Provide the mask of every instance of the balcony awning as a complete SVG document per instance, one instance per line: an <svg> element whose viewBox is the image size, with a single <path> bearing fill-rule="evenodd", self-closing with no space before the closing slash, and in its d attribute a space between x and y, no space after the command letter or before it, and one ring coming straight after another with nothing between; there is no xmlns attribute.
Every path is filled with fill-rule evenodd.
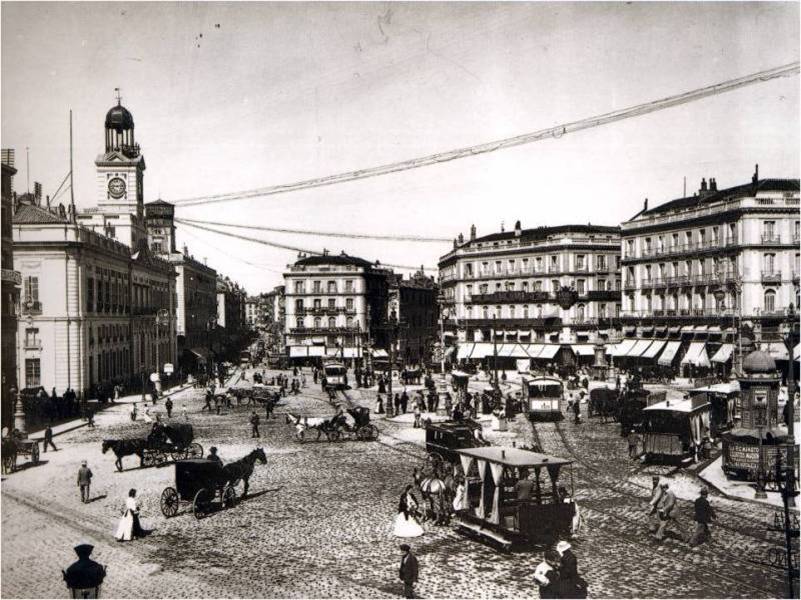
<svg viewBox="0 0 801 600"><path fill-rule="evenodd" d="M691 342L687 351L681 362L682 365L689 364L700 367L707 367L711 366L706 350L705 343L703 342Z"/></svg>
<svg viewBox="0 0 801 600"><path fill-rule="evenodd" d="M345 347L342 354L344 358L359 358L359 349L355 347Z"/></svg>
<svg viewBox="0 0 801 600"><path fill-rule="evenodd" d="M709 326L708 331L709 335L715 334L717 334L716 335L721 333L721 327L719 326Z"/></svg>
<svg viewBox="0 0 801 600"><path fill-rule="evenodd" d="M723 343L715 354L711 359L711 362L720 363L725 363L730 360L733 352L734 346L733 344Z"/></svg>
<svg viewBox="0 0 801 600"><path fill-rule="evenodd" d="M530 330L526 331L519 330L518 333L519 338L528 337L532 336L531 335L531 331Z"/></svg>
<svg viewBox="0 0 801 600"><path fill-rule="evenodd" d="M458 348L457 355L458 360L466 359L470 358L472 352L475 344L468 342L469 343L460 344Z"/></svg>
<svg viewBox="0 0 801 600"><path fill-rule="evenodd" d="M539 359L553 359L556 354L560 349L560 345L556 344L545 344L540 354L536 357Z"/></svg>
<svg viewBox="0 0 801 600"><path fill-rule="evenodd" d="M593 346L589 344L572 344L571 348L577 356L594 356L594 351Z"/></svg>
<svg viewBox="0 0 801 600"><path fill-rule="evenodd" d="M652 341L647 339L645 340L640 339L636 341L636 342L627 353L625 356L635 358L640 357L647 349L651 345Z"/></svg>
<svg viewBox="0 0 801 600"><path fill-rule="evenodd" d="M656 357L662 349L667 343L665 340L654 340L651 344L641 356L641 358L648 359L652 359Z"/></svg>
<svg viewBox="0 0 801 600"><path fill-rule="evenodd" d="M636 326L626 326L628 327L624 327L624 333L627 335L631 334L631 335L635 334L636 330Z"/></svg>
<svg viewBox="0 0 801 600"><path fill-rule="evenodd" d="M308 356L313 357L321 357L325 355L325 350L326 350L325 346L317 345L315 346L308 346Z"/></svg>
<svg viewBox="0 0 801 600"><path fill-rule="evenodd" d="M674 359L682 343L678 341L669 341L666 346L659 358L657 364L664 366L671 366Z"/></svg>
<svg viewBox="0 0 801 600"><path fill-rule="evenodd" d="M387 358L389 357L388 352L382 349L374 349L370 352L374 358Z"/></svg>
<svg viewBox="0 0 801 600"><path fill-rule="evenodd" d="M677 326L675 327L669 327L668 332L672 335L679 333L681 330L681 328Z"/></svg>
<svg viewBox="0 0 801 600"><path fill-rule="evenodd" d="M524 348L528 354L529 358L537 358L544 348L544 344L529 344Z"/></svg>
<svg viewBox="0 0 801 600"><path fill-rule="evenodd" d="M473 350L470 356L471 359L482 359L493 354L493 344L485 342L477 342L474 346Z"/></svg>
<svg viewBox="0 0 801 600"><path fill-rule="evenodd" d="M689 333L694 333L695 331L695 327L691 326L682 326L680 330L682 334Z"/></svg>
<svg viewBox="0 0 801 600"><path fill-rule="evenodd" d="M637 340L633 339L626 339L621 342L615 346L611 353L612 357L619 357L626 356L627 354L633 347L636 344Z"/></svg>
<svg viewBox="0 0 801 600"><path fill-rule="evenodd" d="M304 357L308 356L308 346L289 346L289 354L290 358L300 357Z"/></svg>
<svg viewBox="0 0 801 600"><path fill-rule="evenodd" d="M662 335L666 335L668 331L668 327L658 327L656 328L655 329L655 334Z"/></svg>
<svg viewBox="0 0 801 600"><path fill-rule="evenodd" d="M697 333L706 333L708 330L708 326L702 325L694 327L694 332Z"/></svg>

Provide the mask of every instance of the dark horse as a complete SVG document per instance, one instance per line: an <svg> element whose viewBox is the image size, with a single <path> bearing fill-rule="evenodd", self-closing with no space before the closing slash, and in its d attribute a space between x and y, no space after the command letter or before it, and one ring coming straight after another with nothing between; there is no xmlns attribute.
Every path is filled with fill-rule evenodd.
<svg viewBox="0 0 801 600"><path fill-rule="evenodd" d="M230 484L234 488L240 480L244 481L244 488L243 497L247 496L249 485L249 478L253 473L256 460L260 460L261 464L266 464L266 454L262 448L256 448L246 456L236 461L223 466L223 471L227 479L226 483Z"/></svg>
<svg viewBox="0 0 801 600"><path fill-rule="evenodd" d="M111 439L107 439L102 441L102 453L104 454L110 449L113 451L116 457L115 465L119 471L123 471L122 460L124 456L137 455L140 460L140 469L143 465L144 452L148 443L146 439L123 439L117 440Z"/></svg>

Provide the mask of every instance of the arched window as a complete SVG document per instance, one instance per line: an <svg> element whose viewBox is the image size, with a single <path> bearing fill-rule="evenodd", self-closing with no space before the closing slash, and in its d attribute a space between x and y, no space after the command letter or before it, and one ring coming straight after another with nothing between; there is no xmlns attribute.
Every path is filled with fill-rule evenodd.
<svg viewBox="0 0 801 600"><path fill-rule="evenodd" d="M335 317L329 317L328 320L328 328L330 328L332 329L336 327L336 321Z"/></svg>
<svg viewBox="0 0 801 600"><path fill-rule="evenodd" d="M314 327L319 329L321 326L321 321L320 317L316 317L314 320Z"/></svg>
<svg viewBox="0 0 801 600"><path fill-rule="evenodd" d="M486 306L484 306L482 310L484 320L489 318L488 310L488 307Z"/></svg>
<svg viewBox="0 0 801 600"><path fill-rule="evenodd" d="M515 305L510 305L509 310L509 314L510 318L515 318L515 313L516 309Z"/></svg>
<svg viewBox="0 0 801 600"><path fill-rule="evenodd" d="M771 312L775 311L776 301L776 295L775 291L771 290L767 290L764 294L764 308L765 312Z"/></svg>
<svg viewBox="0 0 801 600"><path fill-rule="evenodd" d="M529 318L529 309L528 305L523 305L523 318Z"/></svg>
<svg viewBox="0 0 801 600"><path fill-rule="evenodd" d="M304 326L304 319L302 318L297 318L296 321L296 326L297 328L302 329Z"/></svg>
<svg viewBox="0 0 801 600"><path fill-rule="evenodd" d="M578 322L580 323L584 321L585 319L585 307L582 303L577 306L576 313L576 317Z"/></svg>
<svg viewBox="0 0 801 600"><path fill-rule="evenodd" d="M346 326L349 328L353 328L353 318L349 316L346 320Z"/></svg>

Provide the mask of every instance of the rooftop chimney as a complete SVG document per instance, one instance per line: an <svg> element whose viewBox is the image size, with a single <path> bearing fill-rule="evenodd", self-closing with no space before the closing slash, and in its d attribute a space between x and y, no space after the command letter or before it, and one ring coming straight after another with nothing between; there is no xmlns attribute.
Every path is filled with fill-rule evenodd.
<svg viewBox="0 0 801 600"><path fill-rule="evenodd" d="M470 240L473 241L476 239L476 228L474 224L472 224L470 230Z"/></svg>
<svg viewBox="0 0 801 600"><path fill-rule="evenodd" d="M648 209L648 199L647 196L644 200L643 209L643 211L647 211Z"/></svg>
<svg viewBox="0 0 801 600"><path fill-rule="evenodd" d="M707 190L707 183L705 178L702 178L700 190L698 191L702 192L706 192Z"/></svg>
<svg viewBox="0 0 801 600"><path fill-rule="evenodd" d="M715 192L717 191L717 187L716 180L715 178L710 178L710 188L709 188L711 192Z"/></svg>
<svg viewBox="0 0 801 600"><path fill-rule="evenodd" d="M189 256L188 248L186 244L184 244L182 249L183 251L184 256Z"/></svg>
<svg viewBox="0 0 801 600"><path fill-rule="evenodd" d="M520 237L522 233L521 223L518 219L515 223L515 235L516 237Z"/></svg>
<svg viewBox="0 0 801 600"><path fill-rule="evenodd" d="M504 220L503 222L502 220L500 227L501 232L505 232Z"/></svg>
<svg viewBox="0 0 801 600"><path fill-rule="evenodd" d="M464 243L464 237L462 233L459 233L458 237L457 238L458 244L461 245Z"/></svg>
<svg viewBox="0 0 801 600"><path fill-rule="evenodd" d="M752 177L752 183L755 187L756 186L759 180L759 167L757 163L755 166L755 171Z"/></svg>

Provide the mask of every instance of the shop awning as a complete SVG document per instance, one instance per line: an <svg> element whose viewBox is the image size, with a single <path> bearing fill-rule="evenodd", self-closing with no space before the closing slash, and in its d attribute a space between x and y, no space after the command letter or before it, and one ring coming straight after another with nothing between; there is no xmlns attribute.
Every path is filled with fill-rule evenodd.
<svg viewBox="0 0 801 600"><path fill-rule="evenodd" d="M376 358L388 358L389 356L387 352L385 350L381 349L373 349L371 352L373 357Z"/></svg>
<svg viewBox="0 0 801 600"><path fill-rule="evenodd" d="M497 355L499 358L504 357L510 357L515 344L503 343L505 344L497 344Z"/></svg>
<svg viewBox="0 0 801 600"><path fill-rule="evenodd" d="M472 352L475 345L474 343L468 343L460 344L458 348L457 355L458 360L468 359L471 355Z"/></svg>
<svg viewBox="0 0 801 600"><path fill-rule="evenodd" d="M677 326L675 327L669 327L668 332L669 334L674 335L680 332L681 328Z"/></svg>
<svg viewBox="0 0 801 600"><path fill-rule="evenodd" d="M553 359L553 358L561 347L557 344L548 344L544 345L543 349L537 357L539 359Z"/></svg>
<svg viewBox="0 0 801 600"><path fill-rule="evenodd" d="M544 344L528 344L525 349L528 354L529 358L537 358L544 348Z"/></svg>
<svg viewBox="0 0 801 600"><path fill-rule="evenodd" d="M774 360L787 361L789 360L789 354L787 348L783 342L770 342L767 346L767 348L764 347L764 343L762 350L767 351Z"/></svg>
<svg viewBox="0 0 801 600"><path fill-rule="evenodd" d="M470 356L471 359L482 359L493 354L493 344L485 342L479 342L475 343L474 347Z"/></svg>
<svg viewBox="0 0 801 600"><path fill-rule="evenodd" d="M666 346L662 353L657 361L659 365L666 366L671 366L674 359L681 345L681 342L675 341L669 341Z"/></svg>
<svg viewBox="0 0 801 600"><path fill-rule="evenodd" d="M652 340L641 340L637 340L625 356L635 358L640 357L647 349L651 344Z"/></svg>
<svg viewBox="0 0 801 600"><path fill-rule="evenodd" d="M697 333L706 333L708 330L708 326L702 325L694 327L694 332Z"/></svg>
<svg viewBox="0 0 801 600"><path fill-rule="evenodd" d="M344 358L358 358L359 356L358 348L354 347L345 347L342 354Z"/></svg>
<svg viewBox="0 0 801 600"><path fill-rule="evenodd" d="M589 344L572 344L571 347L575 354L579 356L594 356L594 350L593 345Z"/></svg>
<svg viewBox="0 0 801 600"><path fill-rule="evenodd" d="M695 331L695 327L693 326L684 326L680 328L681 333L683 334L694 333Z"/></svg>
<svg viewBox="0 0 801 600"><path fill-rule="evenodd" d="M499 356L509 357L516 358L529 358L529 356L525 349L523 345L519 344L505 344L504 353L502 356L499 352Z"/></svg>
<svg viewBox="0 0 801 600"><path fill-rule="evenodd" d="M681 362L682 365L691 364L700 367L707 367L711 366L706 350L704 342L691 342L687 351Z"/></svg>
<svg viewBox="0 0 801 600"><path fill-rule="evenodd" d="M308 352L308 356L313 357L321 357L325 355L325 346L317 345L313 346L307 346Z"/></svg>
<svg viewBox="0 0 801 600"><path fill-rule="evenodd" d="M335 347L326 347L326 355L327 357L338 358L341 356L341 351L339 348Z"/></svg>
<svg viewBox="0 0 801 600"><path fill-rule="evenodd" d="M652 359L656 357L662 349L667 343L665 340L654 340L652 343L641 356L641 358L648 359Z"/></svg>
<svg viewBox="0 0 801 600"><path fill-rule="evenodd" d="M637 341L638 340L632 339L626 339L616 345L612 351L612 357L619 357L626 356L629 351L633 348Z"/></svg>
<svg viewBox="0 0 801 600"><path fill-rule="evenodd" d="M734 346L733 344L723 343L715 354L711 359L711 362L722 363L726 363L730 359L733 352Z"/></svg>
<svg viewBox="0 0 801 600"><path fill-rule="evenodd" d="M209 349L202 347L196 347L188 351L201 361L206 362L209 354Z"/></svg>
<svg viewBox="0 0 801 600"><path fill-rule="evenodd" d="M289 355L291 358L300 357L306 357L308 354L308 346L289 346Z"/></svg>

